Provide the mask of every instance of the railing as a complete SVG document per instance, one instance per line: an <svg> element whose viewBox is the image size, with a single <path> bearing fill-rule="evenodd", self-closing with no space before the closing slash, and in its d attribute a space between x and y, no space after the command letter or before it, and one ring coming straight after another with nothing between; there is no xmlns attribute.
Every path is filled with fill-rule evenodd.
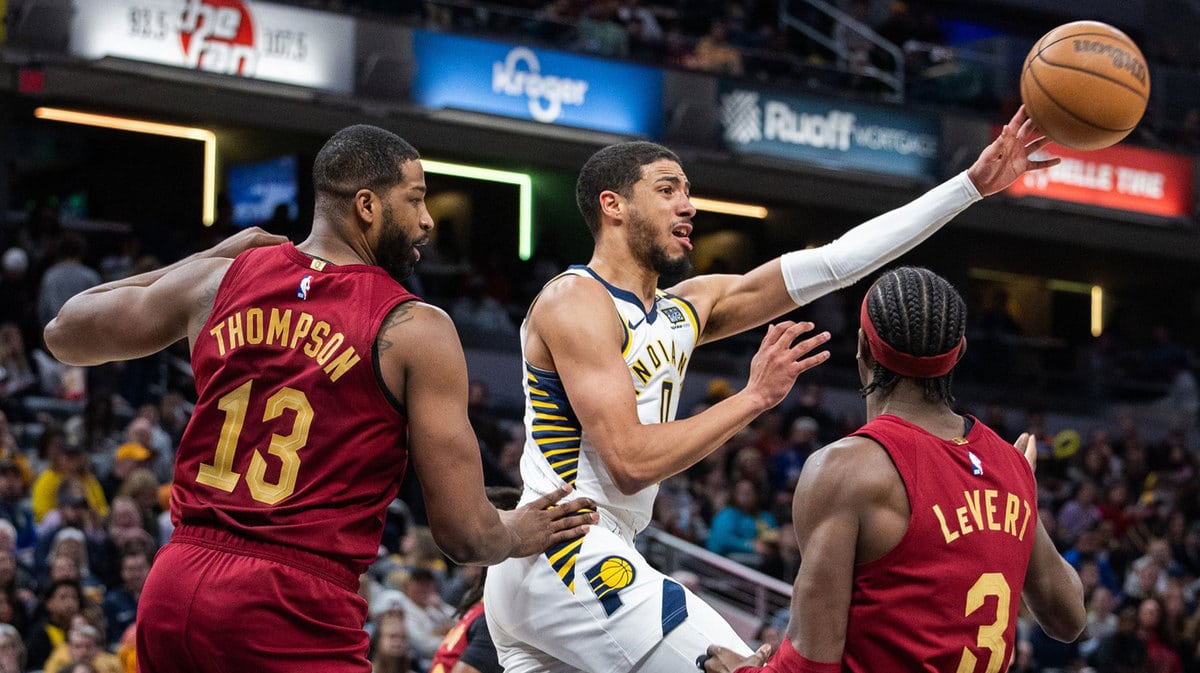
<svg viewBox="0 0 1200 673"><path fill-rule="evenodd" d="M780 27L795 30L835 55L843 73L878 81L888 89L883 98L897 102L903 101L905 93L905 56L899 47L881 36L868 26L824 0L802 0L803 4L823 14L845 30L849 31L870 42L874 48L887 54L892 65L888 70L868 63L853 71L849 64L851 57L844 45L827 32L814 27L800 18L792 9L790 0L784 0L780 4L779 17Z"/></svg>
<svg viewBox="0 0 1200 673"><path fill-rule="evenodd" d="M742 628L738 629L738 624L732 624L746 637L751 637L746 633L790 607L792 587L786 583L652 527L639 534L638 545L649 562L668 576L680 570L692 572L697 576L700 597L723 604L717 609L731 622L743 621ZM728 614L731 608L736 614Z"/></svg>

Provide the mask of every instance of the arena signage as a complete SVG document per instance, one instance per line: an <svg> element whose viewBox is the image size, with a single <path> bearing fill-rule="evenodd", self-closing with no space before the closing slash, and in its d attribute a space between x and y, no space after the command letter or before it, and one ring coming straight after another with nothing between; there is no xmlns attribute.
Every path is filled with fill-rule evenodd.
<svg viewBox="0 0 1200 673"><path fill-rule="evenodd" d="M1063 158L1061 163L1047 170L1028 173L1010 187L1006 193L1018 197L1039 197L1170 218L1187 218L1193 211L1194 162L1190 157L1121 145L1094 151L1078 151L1051 144L1042 153Z"/></svg>
<svg viewBox="0 0 1200 673"><path fill-rule="evenodd" d="M434 109L452 108L656 139L662 134L662 72L657 69L527 47L417 30L414 34L414 54L417 64L411 95L416 103Z"/></svg>
<svg viewBox="0 0 1200 673"><path fill-rule="evenodd" d="M352 91L354 76L355 28L351 17L247 0L76 0L71 30L70 52L86 59L115 57L345 93Z"/></svg>
<svg viewBox="0 0 1200 673"><path fill-rule="evenodd" d="M940 141L938 122L933 118L897 110L776 92L723 84L720 96L721 125L725 144L735 152L768 155L836 168L870 171L915 177L925 177L935 174Z"/></svg>

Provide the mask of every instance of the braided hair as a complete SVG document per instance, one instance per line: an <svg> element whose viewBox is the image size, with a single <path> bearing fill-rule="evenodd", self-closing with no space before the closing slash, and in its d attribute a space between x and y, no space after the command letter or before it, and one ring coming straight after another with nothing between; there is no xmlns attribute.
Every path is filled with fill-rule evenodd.
<svg viewBox="0 0 1200 673"><path fill-rule="evenodd" d="M966 305L958 291L945 279L928 269L916 267L901 267L884 273L867 292L867 315L881 338L896 350L915 356L935 356L952 351L964 336L966 324ZM940 377L920 379L925 399L931 402L953 403L954 399L951 390L953 374L953 370ZM873 381L860 391L864 397L876 390L889 395L902 376L886 368L873 358Z"/></svg>

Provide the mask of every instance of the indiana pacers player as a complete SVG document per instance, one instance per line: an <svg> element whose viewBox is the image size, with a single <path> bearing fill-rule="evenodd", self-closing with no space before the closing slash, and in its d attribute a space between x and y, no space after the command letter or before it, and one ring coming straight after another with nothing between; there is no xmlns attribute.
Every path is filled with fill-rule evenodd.
<svg viewBox="0 0 1200 673"><path fill-rule="evenodd" d="M588 266L574 267L548 283L531 307L522 328L527 438L521 465L526 503L566 482L599 504L600 522L582 538L558 545L542 555L506 561L490 570L485 591L486 617L506 673L541 671L684 671L714 642L748 655L750 650L714 610L648 564L634 549L633 538L649 521L658 482L698 462L761 413L782 401L800 373L828 359L828 352L816 352L829 338L825 332L809 336L813 324L785 322L771 326L751 364L746 388L694 417L675 421L680 389L695 346L757 327L832 290L849 285L919 243L978 198L1004 189L1026 171L1055 164L1028 158L1045 143L1022 108L969 169L911 203L858 226L828 246L785 254L743 275L699 275L661 292L659 278L687 274L694 209L689 197L690 184L675 153L651 142L630 142L603 148L586 162L577 181L577 203L596 243Z"/></svg>

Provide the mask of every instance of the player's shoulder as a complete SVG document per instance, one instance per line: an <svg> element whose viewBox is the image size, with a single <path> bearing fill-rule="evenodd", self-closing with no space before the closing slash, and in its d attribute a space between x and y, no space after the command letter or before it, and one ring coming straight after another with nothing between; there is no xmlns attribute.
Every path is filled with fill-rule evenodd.
<svg viewBox="0 0 1200 673"><path fill-rule="evenodd" d="M860 435L849 435L814 452L806 461L804 465L801 483L806 483L811 487L822 487L840 495L854 498L880 495L890 489L899 478L899 474L885 449L873 439Z"/></svg>
<svg viewBox="0 0 1200 673"><path fill-rule="evenodd" d="M391 333L399 333L416 332L422 330L431 330L454 329L452 320L446 311L441 308L416 299L411 299L398 303L389 310L382 321L379 332L381 337Z"/></svg>
<svg viewBox="0 0 1200 673"><path fill-rule="evenodd" d="M574 273L563 273L546 284L531 304L529 311L530 318L544 317L554 319L583 315L587 315L597 307L612 304L611 294L605 284L595 277Z"/></svg>

